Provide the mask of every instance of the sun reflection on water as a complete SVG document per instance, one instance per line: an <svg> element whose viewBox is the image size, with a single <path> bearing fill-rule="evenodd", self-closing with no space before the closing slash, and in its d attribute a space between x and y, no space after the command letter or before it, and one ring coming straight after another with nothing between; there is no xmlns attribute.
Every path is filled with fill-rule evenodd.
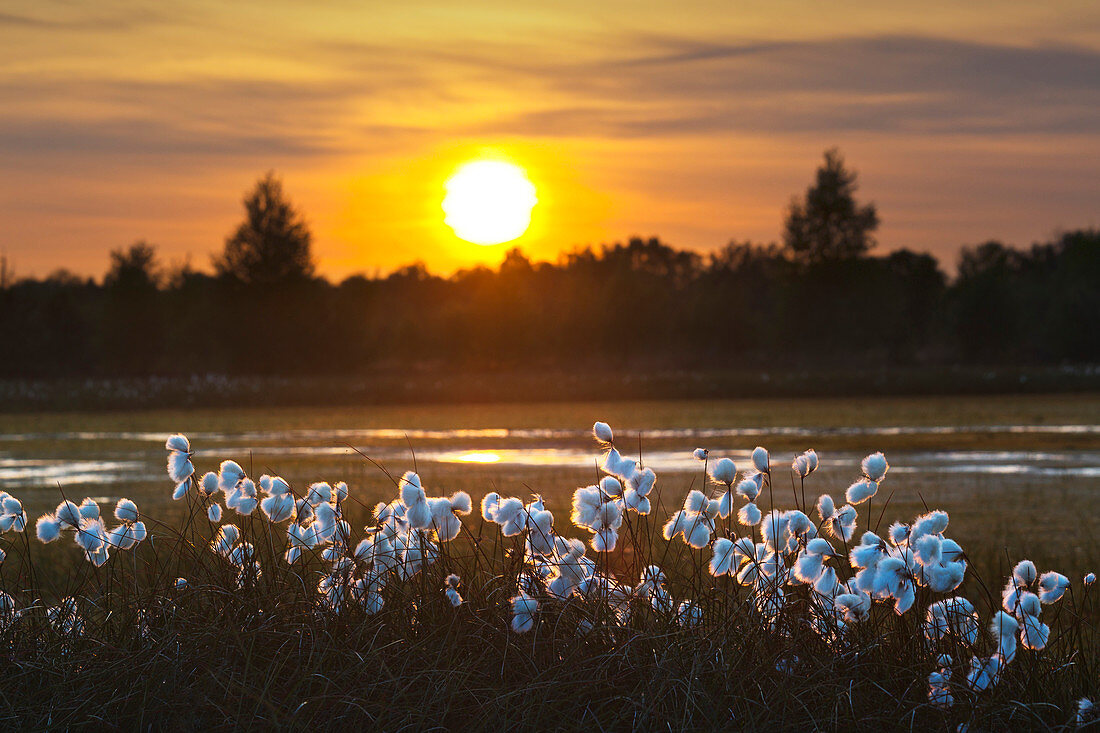
<svg viewBox="0 0 1100 733"><path fill-rule="evenodd" d="M470 452L458 456L456 460L460 462L469 463L480 463L484 464L500 462L501 458L499 454L491 452Z"/></svg>

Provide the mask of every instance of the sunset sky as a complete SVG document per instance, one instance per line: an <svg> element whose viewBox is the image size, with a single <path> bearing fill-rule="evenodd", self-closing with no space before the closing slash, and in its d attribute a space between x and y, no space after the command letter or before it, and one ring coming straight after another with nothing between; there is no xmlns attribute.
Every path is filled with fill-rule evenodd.
<svg viewBox="0 0 1100 733"><path fill-rule="evenodd" d="M158 245L166 261L190 260L202 269L241 216L241 196L265 170L275 169L313 228L320 272L331 277L390 269L420 259L440 273L482 262L495 265L508 247L518 245L534 258L549 259L572 247L654 234L675 245L712 250L732 240L778 241L785 207L809 182L825 148L837 145L860 175L862 196L880 206L880 249L906 247L933 252L952 267L958 245L993 238L1024 245L1064 228L1100 225L1100 3L1090 0L1055 2L591 2L364 2L290 3L34 1L0 4L0 245L20 275L44 275L59 267L98 276L106 269L108 251L142 238ZM512 244L482 247L460 241L443 223L443 183L465 160L502 157L524 168L538 192L530 231Z"/></svg>

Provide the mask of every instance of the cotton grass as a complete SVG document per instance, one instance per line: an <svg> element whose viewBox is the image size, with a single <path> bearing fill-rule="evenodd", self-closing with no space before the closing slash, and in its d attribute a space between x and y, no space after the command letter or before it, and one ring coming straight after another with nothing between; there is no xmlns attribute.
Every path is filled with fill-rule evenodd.
<svg viewBox="0 0 1100 733"><path fill-rule="evenodd" d="M652 465L621 453L609 424L593 424L600 474L595 482L576 488L567 507L528 493L516 497L488 491L476 502L468 493L433 491L430 470L389 475L388 495L362 516L356 486L323 480L297 487L275 474L254 479L232 458L199 476L190 442L180 434L166 440L168 494L190 513L182 527L156 521L124 497L105 515L91 497L79 503L66 498L35 521L36 548L69 536L77 587L52 591L0 575L0 635L12 655L47 647L70 656L87 644L114 649L185 649L195 634L217 634L222 646L269 633L292 667L271 681L293 678L296 664L324 676L313 657L369 660L368 686L391 674L417 680L424 653L455 656L443 681L471 666L480 675L492 674L478 661L489 654L501 679L560 673L557 710L572 709L568 689L598 690L594 665L604 664L603 685L635 685L620 700L635 700L639 727L723 727L713 710L738 708L737 716L765 715L751 696L766 688L779 701L795 685L801 701L823 716L798 727L830 727L829 704L853 684L872 697L891 689L893 718L955 725L998 712L1010 697L1020 698L1041 674L1078 681L1041 714L1059 712L1065 722L1094 716L1084 675L1096 667L1082 657L1065 665L1080 646L1092 573L1079 582L1023 559L994 584L979 580L944 511L931 510L881 528L865 510L890 470L883 453L867 455L841 506L826 492L784 507L774 486L789 464L757 446L744 473L729 459L697 448L705 480L694 488L660 484ZM708 702L705 710L677 719L656 684L679 669ZM809 449L789 461L792 482L803 489L818 478L819 456ZM27 521L20 500L3 493L0 498L7 533L23 534ZM18 553L23 569L31 567L24 545L8 540L4 550ZM742 717L737 726L767 727L777 719ZM322 638L334 640L323 651L298 652ZM568 685L581 669L592 675L579 689ZM372 719L393 721L391 708ZM632 727L624 717L609 727Z"/></svg>

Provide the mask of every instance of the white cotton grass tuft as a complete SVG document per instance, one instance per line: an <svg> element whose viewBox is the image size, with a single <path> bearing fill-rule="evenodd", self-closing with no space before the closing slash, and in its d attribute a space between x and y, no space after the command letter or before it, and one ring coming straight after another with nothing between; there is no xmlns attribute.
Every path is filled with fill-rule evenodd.
<svg viewBox="0 0 1100 733"><path fill-rule="evenodd" d="M244 476L228 493L225 501L227 509L231 509L243 516L250 515L258 505L257 493L255 483L250 479Z"/></svg>
<svg viewBox="0 0 1100 733"><path fill-rule="evenodd" d="M199 491L203 496L208 497L214 495L219 489L219 475L212 472L207 472L202 478L198 485Z"/></svg>
<svg viewBox="0 0 1100 733"><path fill-rule="evenodd" d="M1100 710L1094 702L1087 697L1083 697L1078 700L1075 721L1076 728L1080 728L1100 721Z"/></svg>
<svg viewBox="0 0 1100 733"><path fill-rule="evenodd" d="M240 538L240 530L236 525L229 524L220 526L211 543L211 548L215 553L224 557L228 557Z"/></svg>
<svg viewBox="0 0 1100 733"><path fill-rule="evenodd" d="M510 600L513 616L511 623L512 630L516 633L522 634L531 630L534 626L538 603L536 599L522 590Z"/></svg>
<svg viewBox="0 0 1100 733"><path fill-rule="evenodd" d="M888 470L889 466L885 456L880 451L867 456L862 460L861 465L863 473L869 480L877 483L882 481Z"/></svg>
<svg viewBox="0 0 1100 733"><path fill-rule="evenodd" d="M176 433L170 436L166 441L165 446L167 450L180 452L190 454L191 452L189 441L184 435Z"/></svg>
<svg viewBox="0 0 1100 733"><path fill-rule="evenodd" d="M459 576L452 573L446 577L445 582L444 591L448 601L453 607L459 607L464 601L458 590L461 580Z"/></svg>
<svg viewBox="0 0 1100 733"><path fill-rule="evenodd" d="M792 463L792 470L801 478L806 478L818 468L818 456L814 450L810 449L801 454L794 459Z"/></svg>
<svg viewBox="0 0 1100 733"><path fill-rule="evenodd" d="M332 486L326 482L316 482L310 485L306 495L306 500L311 506L316 507L321 504L333 501L334 493ZM406 476L410 476L415 477L415 486L420 489L420 482L419 477L410 471Z"/></svg>
<svg viewBox="0 0 1100 733"><path fill-rule="evenodd" d="M685 600L680 603L676 610L675 619L678 624L685 628L689 628L697 626L702 620L702 609L695 601Z"/></svg>
<svg viewBox="0 0 1100 733"><path fill-rule="evenodd" d="M736 466L732 460L728 458L720 458L710 469L710 476L714 483L721 485L725 485L727 488L731 486L736 478L737 471Z"/></svg>
<svg viewBox="0 0 1100 733"><path fill-rule="evenodd" d="M697 460L702 461L706 461L710 452L706 449L702 448L696 448L693 452L693 457Z"/></svg>
<svg viewBox="0 0 1100 733"><path fill-rule="evenodd" d="M853 505L857 505L873 497L878 492L878 483L872 480L867 479L858 481L850 485L846 492L846 499L849 504Z"/></svg>
<svg viewBox="0 0 1100 733"><path fill-rule="evenodd" d="M179 485L187 483L194 472L194 467L190 460L192 455L188 439L180 433L171 436L166 440L165 447L168 452L167 459L167 472L170 478L177 486L177 492L179 492Z"/></svg>
<svg viewBox="0 0 1100 733"><path fill-rule="evenodd" d="M950 671L942 667L940 670L930 673L928 680L929 688L929 703L934 707L942 709L948 709L953 705L954 701L949 683Z"/></svg>
<svg viewBox="0 0 1100 733"><path fill-rule="evenodd" d="M55 511L54 515L64 529L69 529L74 530L78 528L83 518L80 507L68 500L64 500L58 506Z"/></svg>
<svg viewBox="0 0 1100 733"><path fill-rule="evenodd" d="M207 511L209 521L213 523L217 523L221 521L222 515L222 510L220 504L214 503L210 505Z"/></svg>
<svg viewBox="0 0 1100 733"><path fill-rule="evenodd" d="M261 500L260 505L261 511L271 523L279 523L292 518L295 511L295 501L293 495L289 493L273 493Z"/></svg>
<svg viewBox="0 0 1100 733"><path fill-rule="evenodd" d="M135 503L131 499L123 498L118 501L114 510L114 515L119 521L131 523L137 521L138 517L138 509Z"/></svg>
<svg viewBox="0 0 1100 733"><path fill-rule="evenodd" d="M614 441L613 432L610 426L606 422L598 421L593 424L593 434L596 440L602 445L611 445Z"/></svg>
<svg viewBox="0 0 1100 733"><path fill-rule="evenodd" d="M82 519L89 520L99 519L101 516L100 508L97 502L89 497L86 497L78 507L79 512Z"/></svg>
<svg viewBox="0 0 1100 733"><path fill-rule="evenodd" d="M38 518L36 525L36 533L38 540L44 543L49 543L55 541L60 536L61 528L61 522L52 514L47 514Z"/></svg>
<svg viewBox="0 0 1100 733"><path fill-rule="evenodd" d="M1012 572L1012 578L1016 585L1025 587L1029 587L1036 581L1038 574L1035 564L1030 560L1025 559L1015 565Z"/></svg>
<svg viewBox="0 0 1100 733"><path fill-rule="evenodd" d="M1065 576L1054 571L1050 571L1043 574L1039 579L1039 594L1040 601L1044 604L1054 603L1061 599L1069 585L1069 579Z"/></svg>
<svg viewBox="0 0 1100 733"><path fill-rule="evenodd" d="M1096 576L1094 572L1089 572L1084 576L1083 581L1083 585L1090 586L1096 582Z"/></svg>
<svg viewBox="0 0 1100 733"><path fill-rule="evenodd" d="M737 484L736 492L749 501L755 501L763 487L764 473L756 472L745 477L742 481Z"/></svg>
<svg viewBox="0 0 1100 733"><path fill-rule="evenodd" d="M25 530L27 522L27 516L20 501L6 492L0 491L0 535L12 531L20 533Z"/></svg>
<svg viewBox="0 0 1100 733"><path fill-rule="evenodd" d="M227 460L220 463L219 472L217 478L217 485L218 489L227 495L231 493L238 483L246 477L246 474L239 464L231 460Z"/></svg>
<svg viewBox="0 0 1100 733"><path fill-rule="evenodd" d="M601 467L604 472L619 477L628 477L633 475L637 469L637 462L632 459L627 459L622 456L616 448L612 447L608 451L605 456Z"/></svg>
<svg viewBox="0 0 1100 733"><path fill-rule="evenodd" d="M174 586L177 591L182 591L188 588L188 581L182 577L178 577L175 581Z"/></svg>
<svg viewBox="0 0 1100 733"><path fill-rule="evenodd" d="M720 576L726 574L733 574L735 569L734 564L736 557L734 551L734 542L727 538L717 538L712 545L713 554L709 566L710 574L716 576Z"/></svg>
<svg viewBox="0 0 1100 733"><path fill-rule="evenodd" d="M746 526L755 526L761 523L762 515L761 511L756 503L748 502L739 509L737 515L739 523Z"/></svg>
<svg viewBox="0 0 1100 733"><path fill-rule="evenodd" d="M481 514L484 521L489 522L495 522L494 516L500 504L501 498L497 492L489 492L483 498L481 504Z"/></svg>
<svg viewBox="0 0 1100 733"><path fill-rule="evenodd" d="M759 446L753 449L751 456L751 460L756 470L761 473L766 474L770 472L770 457L768 451L764 448Z"/></svg>
<svg viewBox="0 0 1100 733"><path fill-rule="evenodd" d="M833 515L826 524L827 531L834 537L845 542L851 541L854 535L858 514L856 509L849 504L845 504L835 511Z"/></svg>

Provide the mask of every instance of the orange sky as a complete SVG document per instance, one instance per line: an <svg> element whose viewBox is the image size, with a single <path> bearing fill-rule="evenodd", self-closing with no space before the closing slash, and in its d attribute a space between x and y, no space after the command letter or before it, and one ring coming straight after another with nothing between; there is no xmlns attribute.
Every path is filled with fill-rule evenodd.
<svg viewBox="0 0 1100 733"><path fill-rule="evenodd" d="M1063 228L1100 225L1100 4L1093 2L638 2L325 2L321 8L286 2L36 2L5 2L0 14L0 244L20 275L43 275L60 266L97 277L106 267L108 250L143 237L159 246L167 261L190 260L203 268L241 216L240 197L265 170L275 169L312 225L321 273L336 277L424 260L436 272L499 259L509 245L481 248L458 241L442 223L442 182L460 163L487 153L511 159L526 168L540 196L529 232L514 243L541 260L571 247L651 234L704 251L736 240L776 241L789 197L805 188L825 148L838 144L861 177L862 195L880 206L880 245L931 251L952 264L958 245L996 238L1023 245Z"/></svg>

